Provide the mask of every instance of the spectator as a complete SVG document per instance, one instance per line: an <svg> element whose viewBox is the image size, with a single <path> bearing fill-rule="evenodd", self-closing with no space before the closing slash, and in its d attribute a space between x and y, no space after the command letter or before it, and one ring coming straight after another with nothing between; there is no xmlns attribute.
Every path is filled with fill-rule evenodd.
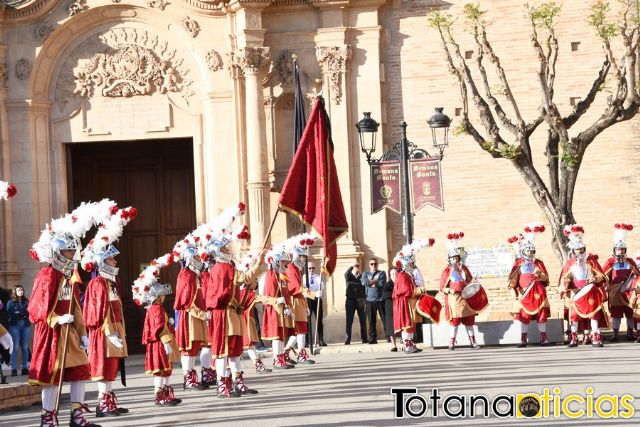
<svg viewBox="0 0 640 427"><path fill-rule="evenodd" d="M355 313L357 312L360 325L360 333L363 344L367 343L366 322L365 314L364 310L365 306L365 290L361 283L362 274L360 264L357 260L353 265L349 267L345 273L346 287L346 299L345 303L346 319L346 338L345 345L349 345L351 341L351 335L353 322Z"/></svg>
<svg viewBox="0 0 640 427"><path fill-rule="evenodd" d="M377 326L376 313L378 313L383 325L385 320L384 305L382 293L383 286L386 282L386 272L378 270L378 262L376 258L369 259L369 271L364 273L362 277L362 284L366 291L366 296L365 311L369 321L368 344L377 344Z"/></svg>
<svg viewBox="0 0 640 427"><path fill-rule="evenodd" d="M310 314L309 315L309 322L311 319L311 315L315 315L317 326L318 342L321 347L327 346L323 338L323 309L322 298L307 298L308 306ZM321 288L321 279L320 275L316 274L316 266L311 262L308 263L309 277L309 282L308 289L313 292L318 292ZM314 329L309 331L309 342L311 342L312 336L316 329ZM307 286L306 275L303 275L303 283Z"/></svg>
<svg viewBox="0 0 640 427"><path fill-rule="evenodd" d="M13 353L11 355L11 366L12 370L11 376L17 376L18 362L18 351L20 348L21 354L21 362L22 368L21 375L28 375L29 332L30 328L29 316L27 310L28 304L28 300L25 294L24 289L21 285L17 285L14 290L7 304L7 308L9 319L9 330L14 343Z"/></svg>
<svg viewBox="0 0 640 427"><path fill-rule="evenodd" d="M393 344L391 351L396 352L398 351L396 341L393 319L393 301L392 297L397 270L394 268L389 269L389 280L385 284L383 288L383 294L385 317L384 327L387 340Z"/></svg>

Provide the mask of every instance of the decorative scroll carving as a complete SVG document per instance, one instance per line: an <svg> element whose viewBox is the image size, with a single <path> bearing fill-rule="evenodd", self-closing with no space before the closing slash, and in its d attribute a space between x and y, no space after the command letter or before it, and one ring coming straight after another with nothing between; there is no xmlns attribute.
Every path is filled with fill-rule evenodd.
<svg viewBox="0 0 640 427"><path fill-rule="evenodd" d="M23 80L29 79L32 69L32 65L26 58L22 58L17 61L15 68L15 74L18 79Z"/></svg>
<svg viewBox="0 0 640 427"><path fill-rule="evenodd" d="M54 28L52 24L44 22L37 25L34 30L34 35L35 39L41 42L43 42L54 30Z"/></svg>
<svg viewBox="0 0 640 427"><path fill-rule="evenodd" d="M8 68L6 63L0 63L0 88L7 88L8 86Z"/></svg>
<svg viewBox="0 0 640 427"><path fill-rule="evenodd" d="M246 74L247 73L255 74L263 70L270 63L270 51L268 47L248 47L246 48L241 48L229 54L230 69L233 76L234 68Z"/></svg>
<svg viewBox="0 0 640 427"><path fill-rule="evenodd" d="M181 20L180 24L182 28L194 38L197 36L200 30L200 26L197 21L190 17L191 16L187 16Z"/></svg>
<svg viewBox="0 0 640 427"><path fill-rule="evenodd" d="M70 17L74 16L88 8L86 4L86 0L74 0L67 8L68 13Z"/></svg>
<svg viewBox="0 0 640 427"><path fill-rule="evenodd" d="M92 97L98 90L103 97L127 97L139 95L151 95L155 90L161 93L176 92L180 90L179 78L169 62L160 60L152 50L131 44L118 46L114 52L96 54L88 63L78 67L74 70L75 80L75 88L73 93L85 97Z"/></svg>
<svg viewBox="0 0 640 427"><path fill-rule="evenodd" d="M223 69L224 65L221 55L217 51L212 49L213 50L208 51L206 55L206 60L209 70L214 72Z"/></svg>
<svg viewBox="0 0 640 427"><path fill-rule="evenodd" d="M342 99L341 78L346 71L346 66L348 61L351 57L351 48L348 44L344 46L322 47L316 47L316 57L323 70L324 73L328 74L329 78L332 101L336 104L340 104Z"/></svg>
<svg viewBox="0 0 640 427"><path fill-rule="evenodd" d="M147 6L151 8L156 8L162 10L164 10L168 3L164 0L147 0Z"/></svg>
<svg viewBox="0 0 640 427"><path fill-rule="evenodd" d="M283 50L279 55L275 63L275 68L277 72L283 87L289 87L293 85L293 74L294 66L293 53L288 50Z"/></svg>
<svg viewBox="0 0 640 427"><path fill-rule="evenodd" d="M182 0L186 3L193 7L198 9L202 9L211 12L219 12L226 13L228 5L231 0Z"/></svg>

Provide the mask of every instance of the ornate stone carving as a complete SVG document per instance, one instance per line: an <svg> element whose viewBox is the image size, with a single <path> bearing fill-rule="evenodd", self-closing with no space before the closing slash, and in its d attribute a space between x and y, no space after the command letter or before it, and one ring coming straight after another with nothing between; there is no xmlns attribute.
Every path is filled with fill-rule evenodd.
<svg viewBox="0 0 640 427"><path fill-rule="evenodd" d="M226 13L228 5L231 0L183 0L192 7L209 11Z"/></svg>
<svg viewBox="0 0 640 427"><path fill-rule="evenodd" d="M119 3L123 0L112 0L112 3Z"/></svg>
<svg viewBox="0 0 640 427"><path fill-rule="evenodd" d="M182 28L194 38L197 36L200 30L200 26L197 21L190 17L191 16L187 16L181 20L180 24Z"/></svg>
<svg viewBox="0 0 640 427"><path fill-rule="evenodd" d="M69 114L80 105L83 97L116 97L152 95L156 93L167 93L174 102L185 107L190 105L190 99L195 93L193 65L186 62L176 49L171 47L168 41L159 38L159 36L139 28L120 26L90 37L80 44L70 55L65 58L56 82L55 98L58 114L63 116Z"/></svg>
<svg viewBox="0 0 640 427"><path fill-rule="evenodd" d="M7 88L8 86L8 68L6 63L0 63L0 88Z"/></svg>
<svg viewBox="0 0 640 427"><path fill-rule="evenodd" d="M15 74L18 79L23 80L29 79L32 69L32 65L26 58L22 58L17 61L15 68Z"/></svg>
<svg viewBox="0 0 640 427"><path fill-rule="evenodd" d="M149 49L132 44L122 44L113 52L97 54L87 63L74 69L75 81L74 93L84 97L92 97L98 90L103 97L127 97L139 95L151 95L155 90L161 93L176 92L180 91L179 77L168 61L162 61Z"/></svg>
<svg viewBox="0 0 640 427"><path fill-rule="evenodd" d="M233 75L234 68L240 70L244 73L257 73L263 70L270 62L270 51L268 47L248 47L246 48L241 48L229 54L230 69Z"/></svg>
<svg viewBox="0 0 640 427"><path fill-rule="evenodd" d="M161 10L164 10L168 3L164 0L147 0L147 6L151 8L157 8Z"/></svg>
<svg viewBox="0 0 640 427"><path fill-rule="evenodd" d="M34 30L34 35L35 39L41 42L43 42L54 30L54 28L52 24L44 22L37 25Z"/></svg>
<svg viewBox="0 0 640 427"><path fill-rule="evenodd" d="M206 55L206 60L209 70L214 72L223 69L224 65L221 55L217 51L212 49L212 50L208 51Z"/></svg>
<svg viewBox="0 0 640 427"><path fill-rule="evenodd" d="M274 65L283 87L290 87L293 83L294 59L293 61L294 54L288 50L283 50L279 55Z"/></svg>
<svg viewBox="0 0 640 427"><path fill-rule="evenodd" d="M340 104L342 99L341 77L346 71L346 65L351 56L351 48L348 44L344 46L322 47L316 47L316 57L324 72L329 75L330 88L333 102L336 104Z"/></svg>
<svg viewBox="0 0 640 427"><path fill-rule="evenodd" d="M79 13L83 11L87 8L86 1L87 0L74 0L67 8L68 13L70 17L74 16Z"/></svg>

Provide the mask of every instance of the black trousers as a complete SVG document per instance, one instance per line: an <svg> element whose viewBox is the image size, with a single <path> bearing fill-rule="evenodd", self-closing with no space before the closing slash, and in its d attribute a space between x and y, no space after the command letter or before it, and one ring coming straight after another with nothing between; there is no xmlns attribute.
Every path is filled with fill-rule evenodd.
<svg viewBox="0 0 640 427"><path fill-rule="evenodd" d="M345 305L346 317L346 336L348 341L351 341L352 329L354 318L355 313L357 312L360 325L360 334L363 341L367 339L366 320L364 308L364 304L359 304L358 300L350 299L346 299Z"/></svg>
<svg viewBox="0 0 640 427"><path fill-rule="evenodd" d="M369 322L368 336L370 341L377 340L377 326L376 313L378 313L381 320L383 326L385 322L384 301L366 301L365 306L365 311Z"/></svg>
<svg viewBox="0 0 640 427"><path fill-rule="evenodd" d="M307 298L308 307L311 314L308 319L308 325L313 328L309 330L308 339L310 343L313 338L313 334L315 333L315 323L317 321L318 344L324 341L323 336L323 304L322 299L319 300L315 298L313 299ZM311 315L315 316L315 322L311 322Z"/></svg>

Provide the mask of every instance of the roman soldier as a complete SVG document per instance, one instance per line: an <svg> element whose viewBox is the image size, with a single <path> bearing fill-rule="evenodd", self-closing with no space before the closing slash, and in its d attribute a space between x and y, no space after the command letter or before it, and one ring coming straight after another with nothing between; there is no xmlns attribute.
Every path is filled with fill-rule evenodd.
<svg viewBox="0 0 640 427"><path fill-rule="evenodd" d="M445 306L445 317L450 326L450 335L449 350L455 350L456 340L459 325L461 324L465 326L472 349L479 349L474 332L475 317L479 311L472 308L462 296L462 292L468 285L472 283L473 276L465 264L464 261L466 254L462 242L464 236L464 232L448 233L447 240L447 246L448 266L442 271L440 282L440 292L444 294Z"/></svg>
<svg viewBox="0 0 640 427"><path fill-rule="evenodd" d="M0 345L6 349L7 349L9 354L12 354L13 350L13 340L10 334L4 327L5 326L0 325ZM6 200L14 196L17 192L15 185L9 183L4 181L0 181L0 199Z"/></svg>
<svg viewBox="0 0 640 427"><path fill-rule="evenodd" d="M549 283L548 273L542 260L536 258L535 237L545 231L545 225L534 223L526 226L524 230L526 237L522 240L515 236L508 241L513 244L518 241L520 253L517 257L508 278L508 285L516 300L513 311L515 323L520 326L521 340L517 347L522 348L527 346L528 326L531 320L536 320L540 336L540 345L548 345L549 341L546 331L546 322L550 315L550 307L547 297L546 288Z"/></svg>
<svg viewBox="0 0 640 427"><path fill-rule="evenodd" d="M430 304L433 308L440 304L432 297L426 294L424 286L420 287L416 287L416 281L414 274L416 269L415 260L415 254L424 247L431 247L435 242L434 238L428 240L416 240L412 244L403 246L401 250L396 255L394 259L394 265L397 271L392 297L393 303L393 321L395 333L400 333L403 341L403 351L408 354L423 351L418 349L413 340L413 337L416 330L416 322L421 322L420 314L416 309L418 296L422 296L432 300ZM428 317L433 318L430 308L424 312Z"/></svg>
<svg viewBox="0 0 640 427"><path fill-rule="evenodd" d="M266 307L269 303L276 304L276 298L270 297L266 297L256 293L257 281L253 281L248 283L241 283L238 292L238 305L242 310L245 332L243 336L243 347L247 352L255 367L256 373L261 374L272 372L271 369L266 368L259 355L256 350L255 344L259 341L256 324L257 321L254 308L257 303L263 303ZM236 266L237 270L246 274L255 263L257 256L255 253L248 253Z"/></svg>
<svg viewBox="0 0 640 427"><path fill-rule="evenodd" d="M569 239L568 247L571 251L571 257L565 264L561 272L559 285L561 289L560 296L564 298L573 295L570 302L569 315L571 333L569 347L576 347L578 326L581 319L588 319L590 324L590 330L585 328L584 333L584 344L588 344L590 340L594 347L602 347L600 327L607 327L607 319L604 310L604 303L606 299L606 277L599 264L596 255L586 254L586 247L583 241L584 228L576 224L565 226L564 233Z"/></svg>
<svg viewBox="0 0 640 427"><path fill-rule="evenodd" d="M248 388L244 382L243 373L240 368L240 357L243 351L243 339L244 331L242 317L242 311L239 306L238 295L239 284L255 280L262 254L255 265L251 267L247 273L242 273L236 269L232 253L228 245L235 240L247 240L251 238L246 226L231 230L231 226L235 219L245 211L244 203L225 211L214 221L215 225L209 232L210 239L202 244L201 258L207 261L211 253L215 258L215 263L211 269L207 281L203 283L206 309L211 313L209 331L212 355L215 359L216 370L218 378L218 397L224 398L235 397L245 394L256 394L256 390ZM231 376L227 375L227 365L229 365Z"/></svg>
<svg viewBox="0 0 640 427"><path fill-rule="evenodd" d="M174 305L176 312L176 339L183 371L183 391L204 390L215 383L215 373L210 364L211 359L208 332L206 322L207 314L202 287L202 280L201 275L205 268L203 263L198 254L197 244L200 230L207 227L206 223L175 244L172 253L174 260L179 260L181 268L177 278ZM203 352L205 353L205 362L209 361L208 367L202 366L202 384L195 369L196 357Z"/></svg>
<svg viewBox="0 0 640 427"><path fill-rule="evenodd" d="M96 417L115 416L130 412L126 408L118 407L116 394L112 390L112 386L118 372L120 361L127 356L127 349L123 310L118 287L117 279L118 269L115 257L120 253L112 244L120 238L124 228L137 214L135 208L130 207L125 209L120 209L98 228L96 235L89 243L82 253L81 267L94 275L88 284L84 295L83 318L89 331L89 344L88 351L90 362L92 381L98 381L98 405L96 409Z"/></svg>
<svg viewBox="0 0 640 427"><path fill-rule="evenodd" d="M636 329L636 343L640 343L640 275L634 274L632 281L631 289L631 293L629 299L629 305L631 308L635 323ZM635 260L636 266L640 261L640 253L636 253Z"/></svg>
<svg viewBox="0 0 640 427"><path fill-rule="evenodd" d="M161 269L173 263L173 254L166 254L150 263L134 282L132 288L132 294L135 304L146 307L146 312L142 334L142 344L146 346L145 361L145 373L154 377L154 394L156 406L175 406L183 401L175 397L173 388L169 385L174 362L178 361L179 355L174 333L163 305L165 296L171 294L171 286L167 284L162 284L157 281Z"/></svg>
<svg viewBox="0 0 640 427"><path fill-rule="evenodd" d="M315 362L310 358L306 348L306 336L308 333L308 307L306 298L322 297L322 288L318 291L314 292L303 286L302 274L306 266L309 253L309 249L315 242L315 237L310 234L306 233L289 238L284 242L284 246L292 261L287 267L286 273L287 279L287 288L289 296L288 302L288 306L285 310L285 315L290 314L293 319L295 336L290 337L285 350L287 357L290 350L292 351L297 342L298 348L298 352L296 362L302 364L314 364Z"/></svg>
<svg viewBox="0 0 640 427"><path fill-rule="evenodd" d="M634 319L633 310L629 305L629 300L632 291L630 286L634 276L640 276L640 273L633 259L626 256L627 252L626 236L629 231L633 230L633 226L629 224L620 223L615 224L614 239L614 243L612 255L604 264L603 270L608 282L607 290L609 311L612 319L612 324L613 336L610 341L618 341L618 337L622 318L626 317L627 325L626 334L626 338L629 342L635 340L634 332Z"/></svg>
<svg viewBox="0 0 640 427"><path fill-rule="evenodd" d="M118 208L112 201L106 199L98 203L83 203L73 211L47 225L38 240L33 246L30 253L35 260L47 264L38 273L34 281L32 295L28 309L30 322L34 324L32 359L29 372L29 385L42 386L42 405L41 426L57 426L57 385L61 380L70 382L71 417L69 426L97 426L84 418L84 413L91 412L84 400L86 382L90 377L90 367L86 352L89 343L81 310L79 286L81 282L76 270L80 257L80 240L91 227L101 223Z"/></svg>
<svg viewBox="0 0 640 427"><path fill-rule="evenodd" d="M286 303L289 298L285 274L289 258L282 245L276 245L266 253L265 261L268 267L268 271L259 278L259 293L262 297L276 299L276 304L264 304L261 335L263 339L272 341L273 369L290 369L295 365L287 363L284 346L284 342L288 339L293 323L290 316L285 316Z"/></svg>

